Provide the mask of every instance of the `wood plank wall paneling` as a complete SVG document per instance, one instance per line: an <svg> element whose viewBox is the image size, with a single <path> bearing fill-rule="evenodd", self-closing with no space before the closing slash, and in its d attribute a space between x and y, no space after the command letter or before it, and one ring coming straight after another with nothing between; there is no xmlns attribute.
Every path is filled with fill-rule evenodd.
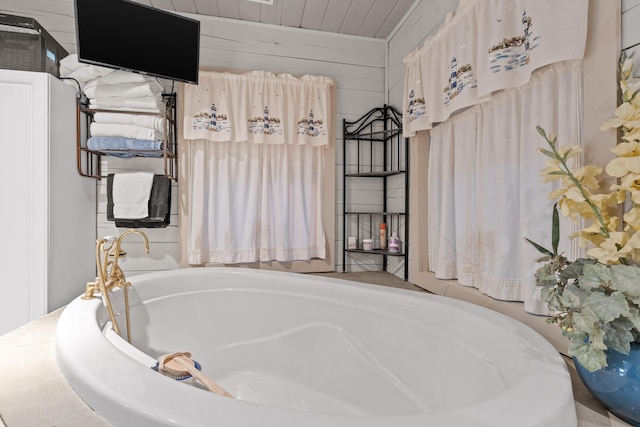
<svg viewBox="0 0 640 427"><path fill-rule="evenodd" d="M640 4L640 0L622 0L621 2L621 6L623 17L626 12L631 9L639 5Z"/></svg>
<svg viewBox="0 0 640 427"><path fill-rule="evenodd" d="M241 22L212 17L190 15L201 20L201 49L212 49L218 51L228 51L300 60L321 61L356 65L379 66L384 67L385 59L385 41L328 33L266 25L250 22ZM271 64L267 60L267 65L277 66L277 61ZM221 66L216 60L215 66Z"/></svg>
<svg viewBox="0 0 640 427"><path fill-rule="evenodd" d="M76 52L75 24L73 6L73 2L47 1L46 7L41 0L3 0L0 3L0 12L13 15L30 17L36 19L68 52Z"/></svg>
<svg viewBox="0 0 640 427"><path fill-rule="evenodd" d="M404 57L418 47L422 46L427 37L436 32L445 20L447 15L455 10L458 6L459 0L433 0L418 2L416 6L396 32L388 41L388 51L389 63L387 73L388 89L388 103L402 110L405 68L403 61Z"/></svg>
<svg viewBox="0 0 640 427"><path fill-rule="evenodd" d="M324 75L336 81L336 177L341 176L342 140L342 119L354 120L370 110L385 103L386 40L367 38L236 21L220 18L182 14L201 21L201 39L200 60L202 66L240 70L263 70L279 73ZM177 268L179 264L178 211L178 182L172 185L171 225L163 229L143 229L150 239L151 253L144 255L142 240L137 236L130 236L122 245L128 256L121 262L127 275ZM2 0L0 12L16 15L34 17L70 53L76 53L75 27L72 4L52 2L43 8L41 0ZM141 170L162 173L161 163L155 159L124 159L105 157L102 164L104 174L127 171ZM97 186L98 195L97 236L117 235L123 230L116 228L113 222L106 220L106 180L100 180ZM341 262L341 219L342 205L336 202L336 225L335 246L336 262ZM341 182L341 178L336 188L336 201L341 201ZM338 271L342 270L341 265L335 265Z"/></svg>
<svg viewBox="0 0 640 427"><path fill-rule="evenodd" d="M640 28L637 24L640 20L640 0L622 0L622 49L629 49L628 54L633 54L633 51L637 50L636 47L640 42Z"/></svg>

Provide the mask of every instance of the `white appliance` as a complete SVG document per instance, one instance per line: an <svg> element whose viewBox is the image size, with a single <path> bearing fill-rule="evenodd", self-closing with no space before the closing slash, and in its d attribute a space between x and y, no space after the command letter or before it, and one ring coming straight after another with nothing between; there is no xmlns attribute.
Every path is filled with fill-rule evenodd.
<svg viewBox="0 0 640 427"><path fill-rule="evenodd" d="M48 73L10 70L2 69L0 76L0 231L0 336L66 304L83 292L86 282L95 279L96 193L96 180L79 176L76 164L76 129L75 100L77 91Z"/></svg>

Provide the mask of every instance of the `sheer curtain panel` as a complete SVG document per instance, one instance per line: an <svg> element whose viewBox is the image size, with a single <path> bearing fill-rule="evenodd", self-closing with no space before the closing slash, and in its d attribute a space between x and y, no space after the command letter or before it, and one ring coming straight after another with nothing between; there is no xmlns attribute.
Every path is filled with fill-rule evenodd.
<svg viewBox="0 0 640 427"><path fill-rule="evenodd" d="M536 124L557 134L560 145L581 144L582 114L582 61L568 61L548 66L536 72L528 84L499 92L488 102L474 106L431 129L428 181L428 236L429 268L440 279L458 279L459 284L475 287L485 294L501 300L524 301L525 311L538 314L547 314L547 306L540 298L535 282L536 259L541 255L524 239L524 236L549 248L551 240L551 215L553 203L547 196L557 183L543 183L539 172L545 165L545 157L536 150L546 144L536 130ZM562 220L561 249L571 260L577 253L577 249L567 236L577 229L569 220Z"/></svg>
<svg viewBox="0 0 640 427"><path fill-rule="evenodd" d="M306 260L326 257L326 243L322 217L322 204L324 153L330 142L330 91L333 81L325 77L305 76L298 78L285 74L276 75L264 72L240 74L201 71L198 85L185 85L183 126L189 160L189 215L187 219L187 251L189 264L222 263L249 263L253 262Z"/></svg>

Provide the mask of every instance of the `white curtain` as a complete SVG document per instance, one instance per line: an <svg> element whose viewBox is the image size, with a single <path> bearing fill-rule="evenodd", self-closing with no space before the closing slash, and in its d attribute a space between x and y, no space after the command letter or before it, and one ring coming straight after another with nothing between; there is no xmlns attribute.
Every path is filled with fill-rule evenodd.
<svg viewBox="0 0 640 427"><path fill-rule="evenodd" d="M489 100L497 91L526 84L535 70L560 61L582 59L585 51L588 16L588 0L541 1L537 0L461 0L456 12L449 15L446 22L417 49L404 59L406 66L404 97L403 132L405 137L414 136L416 131L429 129L467 107Z"/></svg>
<svg viewBox="0 0 640 427"><path fill-rule="evenodd" d="M525 311L538 314L547 314L547 305L540 299L534 276L537 266L534 260L541 255L523 239L528 238L549 249L551 240L551 215L553 202L548 199L553 184L544 184L539 174L547 159L536 150L547 144L536 130L536 124L558 135L559 145L581 144L582 114L582 61L567 61L548 66L537 71L526 85L502 91L492 97L491 101L476 105L431 129L428 181L428 245L430 270L440 279L457 279L461 285L476 287L485 294L501 300L524 301ZM575 255L578 249L567 238L576 226L563 220L561 226L561 249L570 257Z"/></svg>
<svg viewBox="0 0 640 427"><path fill-rule="evenodd" d="M324 150L329 143L330 79L324 77L279 75L262 72L253 72L245 74L211 72L201 72L198 85L185 85L183 125L190 165L189 202L188 232L187 251L189 264L220 263L238 263L305 260L326 257L326 243L321 214Z"/></svg>

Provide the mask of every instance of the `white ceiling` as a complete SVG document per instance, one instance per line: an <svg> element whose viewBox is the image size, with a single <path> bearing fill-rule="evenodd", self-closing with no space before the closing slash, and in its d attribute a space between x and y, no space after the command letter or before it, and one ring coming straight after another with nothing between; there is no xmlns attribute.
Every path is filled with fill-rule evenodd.
<svg viewBox="0 0 640 427"><path fill-rule="evenodd" d="M414 2L422 0L272 0L273 5L262 4L271 0L135 0L136 2L165 10L212 16L277 25L383 39L387 38L412 6Z"/></svg>

